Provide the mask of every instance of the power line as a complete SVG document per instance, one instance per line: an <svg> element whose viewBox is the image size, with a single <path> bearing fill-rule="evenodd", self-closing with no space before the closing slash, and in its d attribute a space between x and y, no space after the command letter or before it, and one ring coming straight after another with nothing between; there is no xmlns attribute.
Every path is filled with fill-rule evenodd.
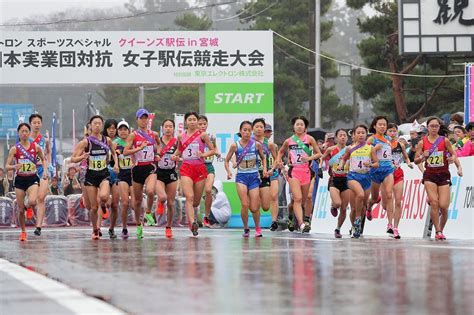
<svg viewBox="0 0 474 315"><path fill-rule="evenodd" d="M235 15L229 17L217 19L212 19L213 22L217 22L230 20L238 17L249 11L249 10L253 8L253 7L256 3L257 2L253 2L248 8L243 10L239 13Z"/></svg>
<svg viewBox="0 0 474 315"><path fill-rule="evenodd" d="M0 24L0 27L5 27L28 26L37 26L48 25L61 24L82 23L106 21L126 19L147 16L161 14L176 13L197 10L213 7L222 6L237 3L241 1L233 0L235 1L230 1L221 3L207 4L207 5L191 7L183 9L170 10L164 11L149 11L137 13L135 14L118 16L105 18L87 19L82 20L74 19L68 19L48 22L28 23L2 24Z"/></svg>
<svg viewBox="0 0 474 315"><path fill-rule="evenodd" d="M268 6L262 10L254 14L247 17L242 18L242 20L245 20L250 19L259 15L266 11L277 4L278 4L278 0L272 3Z"/></svg>
<svg viewBox="0 0 474 315"><path fill-rule="evenodd" d="M277 45L275 44L273 45L282 53L288 57L295 60L296 61L311 67L314 67L314 64L311 64L307 62L303 61L299 59L287 52L283 49Z"/></svg>
<svg viewBox="0 0 474 315"><path fill-rule="evenodd" d="M318 54L323 58L333 61L337 63L346 65L368 71L388 75L393 75L407 77L415 77L438 78L446 78L465 77L465 74L447 75L428 75L406 74L393 72L374 69L369 68L362 66L353 64L345 61L339 60L329 56L322 54ZM283 39L301 48L314 54L317 54L316 52L298 43L293 41L290 39L272 30L273 33Z"/></svg>

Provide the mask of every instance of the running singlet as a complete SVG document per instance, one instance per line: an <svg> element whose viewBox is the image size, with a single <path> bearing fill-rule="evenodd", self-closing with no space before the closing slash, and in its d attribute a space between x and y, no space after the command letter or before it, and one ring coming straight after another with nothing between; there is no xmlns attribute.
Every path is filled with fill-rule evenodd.
<svg viewBox="0 0 474 315"><path fill-rule="evenodd" d="M207 156L204 160L206 164L208 164L213 163L214 159L214 155L208 157ZM213 137L215 136L209 135L211 143L215 143L215 139L217 138ZM209 150L208 146L206 145L208 144L205 144L205 148L204 152L208 152Z"/></svg>
<svg viewBox="0 0 474 315"><path fill-rule="evenodd" d="M449 165L447 159L445 139L444 136L439 142L436 148L431 155L427 158L425 162L425 166L426 172L430 173L439 172L449 172ZM428 139L428 137L423 137L423 151L429 151L433 145Z"/></svg>
<svg viewBox="0 0 474 315"><path fill-rule="evenodd" d="M383 139L386 141L384 141L374 136L372 138L372 144L374 147L379 144L381 144L382 148L376 152L377 158L378 158L380 167L393 167L393 163L392 150L391 146L390 139L388 136L384 135Z"/></svg>
<svg viewBox="0 0 474 315"><path fill-rule="evenodd" d="M172 155L174 154L177 149L177 147L178 141L176 141L164 154L161 158L158 163L158 168L163 169L174 169L176 166L176 162L171 159ZM161 150L165 148L167 146L166 145L162 139L161 140Z"/></svg>
<svg viewBox="0 0 474 315"><path fill-rule="evenodd" d="M349 166L346 162L342 170L338 170L339 165L340 161L346 152L346 148L341 149L337 147L330 153L329 166L329 175L333 177L347 177L347 175L349 171Z"/></svg>
<svg viewBox="0 0 474 315"><path fill-rule="evenodd" d="M98 144L97 144L90 140L88 140L89 144L88 145L90 149L89 151L88 164L88 170L97 172L106 169L108 165L109 150ZM102 142L107 147L106 137L102 136L102 140L96 140Z"/></svg>
<svg viewBox="0 0 474 315"><path fill-rule="evenodd" d="M137 166L153 164L155 156L154 151L154 147L155 149L154 143L150 143L145 137L138 132L134 130L134 136L133 147L135 148L140 147L143 142L147 141L149 143L143 149L135 153L134 156ZM147 136L152 139L154 139L154 135L151 131L147 131Z"/></svg>
<svg viewBox="0 0 474 315"><path fill-rule="evenodd" d="M289 152L290 166L295 167L309 167L309 162L304 162L302 158L304 157L309 158L308 154L306 153L304 149L299 146L293 139L291 136L288 140ZM305 146L309 148L310 148L309 142L307 133L305 135L302 141Z"/></svg>
<svg viewBox="0 0 474 315"><path fill-rule="evenodd" d="M238 173L251 173L258 172L258 157L256 145L256 141L254 141L252 145L242 159L238 166ZM238 160L239 158L242 153L244 149L241 145L239 140L236 142L237 148L236 156Z"/></svg>
<svg viewBox="0 0 474 315"><path fill-rule="evenodd" d="M273 164L273 157L270 150L269 146L268 139L264 138L263 142L257 141L261 144L263 153L265 157L267 165L267 170L270 170ZM263 172L263 164L260 158L258 160L258 170L261 172Z"/></svg>
<svg viewBox="0 0 474 315"><path fill-rule="evenodd" d="M202 141L201 136L198 136L186 147L182 153L182 157L184 162L190 164L199 164L204 163L204 159L200 157L197 156L198 152L204 152L205 150L205 143ZM183 131L181 139L181 143L184 143L190 136L187 135L185 131L184 133Z"/></svg>
<svg viewBox="0 0 474 315"><path fill-rule="evenodd" d="M397 145L396 147L392 149L392 155L393 163L396 169L400 168L401 165L404 160L404 158L402 152L403 150L399 142L397 140Z"/></svg>
<svg viewBox="0 0 474 315"><path fill-rule="evenodd" d="M371 167L364 165L371 162L371 154L372 148L370 145L366 144L365 145L358 149L352 152L350 156L350 172L353 172L363 174L369 172L370 168Z"/></svg>
<svg viewBox="0 0 474 315"><path fill-rule="evenodd" d="M21 166L19 170L16 170L16 176L31 176L36 175L37 170L35 163L24 154L21 151L18 147L20 146L24 149L19 143L16 148L15 159L17 164ZM38 159L38 155L36 149L35 142L30 142L30 146L26 151L36 160Z"/></svg>
<svg viewBox="0 0 474 315"><path fill-rule="evenodd" d="M126 142L119 138L117 138L112 141L117 145L117 149L119 153L118 156L119 168L122 170L128 170L132 168L132 157L123 155L124 148L126 144Z"/></svg>
<svg viewBox="0 0 474 315"><path fill-rule="evenodd" d="M43 137L40 133L35 139L29 138L30 142L33 142L39 145L42 150L44 155L45 153L46 155L46 141L45 137ZM41 161L39 157L37 157L37 164L40 165L41 163ZM46 156L45 157L46 159Z"/></svg>

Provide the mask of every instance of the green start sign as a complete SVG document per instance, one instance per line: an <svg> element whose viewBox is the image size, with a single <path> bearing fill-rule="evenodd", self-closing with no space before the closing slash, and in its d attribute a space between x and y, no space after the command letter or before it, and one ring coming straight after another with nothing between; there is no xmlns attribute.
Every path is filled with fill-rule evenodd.
<svg viewBox="0 0 474 315"><path fill-rule="evenodd" d="M210 83L205 85L205 109L206 113L273 113L273 83Z"/></svg>

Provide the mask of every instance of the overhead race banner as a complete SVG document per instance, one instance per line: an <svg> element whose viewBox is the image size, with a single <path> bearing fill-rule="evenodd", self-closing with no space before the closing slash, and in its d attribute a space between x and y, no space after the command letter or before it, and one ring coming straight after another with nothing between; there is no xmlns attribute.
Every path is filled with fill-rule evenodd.
<svg viewBox="0 0 474 315"><path fill-rule="evenodd" d="M459 159L463 168L464 177L458 177L455 165L450 165L451 181L451 201L448 211L448 220L444 232L449 239L474 239L474 179L471 174L474 174L474 157L464 157ZM410 237L423 238L426 219L429 214L430 208L427 202L427 195L422 182L422 173L418 168L410 169L404 163L402 166L405 174L402 204L402 213L399 230L402 237ZM337 218L332 216L330 212L331 200L328 189L328 176L326 171L324 177L319 183L317 196L314 207L311 233L328 233L333 234L337 224ZM387 214L379 203L372 209L373 221L365 221L364 234L372 236L386 236ZM347 217L341 231L344 237L349 237L348 232L351 226L349 218L349 208ZM434 231L431 236L434 237Z"/></svg>
<svg viewBox="0 0 474 315"><path fill-rule="evenodd" d="M102 32L12 32L1 31L0 36L0 84L143 84L150 83L155 84L229 82L273 82L273 51L271 31L214 31L124 32L120 31Z"/></svg>
<svg viewBox="0 0 474 315"><path fill-rule="evenodd" d="M465 97L464 116L465 114L464 120L467 125L467 122L474 122L474 77L473 79L474 73L474 64L466 64L465 71L465 87L464 92Z"/></svg>
<svg viewBox="0 0 474 315"><path fill-rule="evenodd" d="M204 109L209 121L208 133L215 136L218 151L222 154L221 158L213 160L216 173L216 178L223 182L224 190L231 204L232 210L232 215L228 225L230 227L242 227L242 221L240 215L240 201L236 190L235 179L236 170L232 169L234 174L232 180L227 180L227 175L224 168L224 161L231 145L240 139L237 135L239 131L240 123L245 120L252 121L257 118L264 118L266 122L273 125L273 84L271 79L269 83L213 83L205 84L204 91ZM261 226L268 227L271 223L271 218L268 214L261 217ZM250 215L249 224L253 222Z"/></svg>
<svg viewBox="0 0 474 315"><path fill-rule="evenodd" d="M399 40L400 54L404 55L424 53L423 54L443 55L455 53L463 54L474 55L474 2L466 0L399 0Z"/></svg>

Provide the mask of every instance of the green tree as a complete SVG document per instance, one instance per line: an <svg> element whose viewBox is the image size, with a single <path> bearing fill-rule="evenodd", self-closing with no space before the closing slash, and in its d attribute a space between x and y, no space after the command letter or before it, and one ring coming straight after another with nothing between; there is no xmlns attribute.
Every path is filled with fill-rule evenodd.
<svg viewBox="0 0 474 315"><path fill-rule="evenodd" d="M308 116L308 112L303 109L303 102L308 100L310 96L310 81L308 68L315 56L277 36L274 36L274 63L275 127L277 136L281 138L289 135L291 128L289 122L291 117L304 114ZM275 0L259 0L246 5L241 16L242 22L249 22L251 30L273 30L306 47L310 47L309 19L313 0L305 1L298 0L278 1L274 6ZM321 99L322 109L323 127L329 128L338 120L344 120L350 118L350 109L346 106L340 105L333 88L328 87L322 82L322 94ZM334 63L322 58L321 75L325 78L337 77L337 70ZM323 21L321 25L321 40L326 41L331 35L332 21ZM322 16L327 12L332 0L323 0L321 6Z"/></svg>
<svg viewBox="0 0 474 315"><path fill-rule="evenodd" d="M424 61L421 55L408 57L399 55L398 38L398 7L396 1L350 0L346 0L348 6L355 9L361 9L365 6L370 6L378 13L358 22L360 31L369 35L366 39L362 40L358 46L360 53L365 65L370 68L392 72L397 74L388 75L372 72L367 76L360 78L356 88L363 98L372 101L374 110L377 114L383 114L401 123L412 121L425 115L439 115L446 112L461 111L463 104L463 78L434 78L412 77L402 76L406 74L424 74L425 61L427 74L446 74L446 62L444 58L430 58Z"/></svg>

